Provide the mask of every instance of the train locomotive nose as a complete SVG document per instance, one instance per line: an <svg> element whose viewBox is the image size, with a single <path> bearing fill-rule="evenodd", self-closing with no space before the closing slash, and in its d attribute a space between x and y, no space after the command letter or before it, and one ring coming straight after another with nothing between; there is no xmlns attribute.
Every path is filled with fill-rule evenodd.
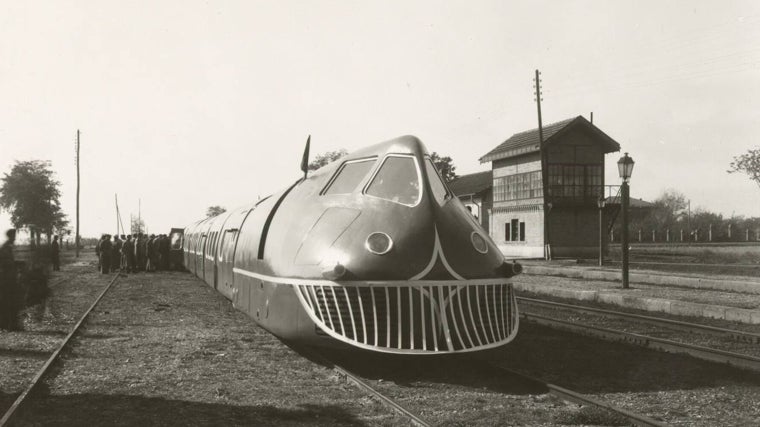
<svg viewBox="0 0 760 427"><path fill-rule="evenodd" d="M502 271L503 257L488 235L479 225L458 199L447 188L421 142L414 137L407 137L405 143L388 149L389 153L379 160L379 164L363 191L363 204L360 217L355 219L331 248L334 252L351 254L351 262L342 264L348 272L341 277L348 279L379 278L391 280L459 280L492 277L505 277ZM326 256L322 261L323 277L335 277L334 269L341 269L331 256Z"/></svg>

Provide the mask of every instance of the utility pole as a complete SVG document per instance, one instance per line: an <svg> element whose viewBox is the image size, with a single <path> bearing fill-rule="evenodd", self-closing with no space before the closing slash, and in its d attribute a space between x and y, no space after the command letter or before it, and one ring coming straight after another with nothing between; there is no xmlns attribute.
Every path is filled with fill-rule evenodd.
<svg viewBox="0 0 760 427"><path fill-rule="evenodd" d="M121 234L124 234L126 230L124 226L123 227L123 222L120 215L120 212L118 204L118 198L116 193L115 195L116 214L117 220L117 235L119 235L119 224L121 227Z"/></svg>
<svg viewBox="0 0 760 427"><path fill-rule="evenodd" d="M120 235L119 234L119 220L118 205L117 196L115 193L115 200L116 218L116 236Z"/></svg>
<svg viewBox="0 0 760 427"><path fill-rule="evenodd" d="M534 82L535 94L535 100L537 104L538 126L539 136L539 149L541 164L542 181L543 191L543 209L544 213L543 224L543 239L545 259L551 260L551 253L548 232L549 234L548 220L549 208L550 204L548 202L549 192L548 177L547 156L544 144L542 122L541 103L542 99L540 71L536 68Z"/></svg>
<svg viewBox="0 0 760 427"><path fill-rule="evenodd" d="M80 237L80 233L79 224L80 226L79 215L80 185L80 163L79 159L80 149L80 132L77 128L76 151L76 166L77 178L76 201L76 219L75 252L75 257L79 258Z"/></svg>

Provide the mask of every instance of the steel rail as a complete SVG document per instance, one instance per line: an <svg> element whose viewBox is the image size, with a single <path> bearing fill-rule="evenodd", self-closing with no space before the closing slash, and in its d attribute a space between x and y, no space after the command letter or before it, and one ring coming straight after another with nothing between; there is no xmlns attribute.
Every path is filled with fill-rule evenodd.
<svg viewBox="0 0 760 427"><path fill-rule="evenodd" d="M760 265L756 264L728 264L706 263L694 263L678 262L656 261L629 261L630 264L662 265L675 266L705 267L734 268L760 268ZM613 260L606 260L605 263L619 264L623 261Z"/></svg>
<svg viewBox="0 0 760 427"><path fill-rule="evenodd" d="M760 343L760 334L710 326L693 323L636 314L588 307L577 305L524 297L517 297L518 302L522 301L532 304L556 307L580 313L597 314L625 320L634 319L638 321L659 326L665 326L684 331L702 333L708 333L714 335L728 337L737 341L751 343Z"/></svg>
<svg viewBox="0 0 760 427"><path fill-rule="evenodd" d="M410 420L415 425L421 427L429 427L432 425L423 420L413 413L375 389L356 375L344 368L333 362L312 348L310 354L317 360L330 367L340 375L344 377L348 381L352 383L379 400L384 405L390 408L402 416Z"/></svg>
<svg viewBox="0 0 760 427"><path fill-rule="evenodd" d="M75 325L59 347L48 359L42 367L37 373L29 385L18 397L0 420L0 427L8 426L16 412L31 394L45 376L56 360L87 318L90 313L112 286L116 281L121 276L117 273Z"/></svg>
<svg viewBox="0 0 760 427"><path fill-rule="evenodd" d="M553 328L612 341L623 342L670 353L685 354L699 359L726 364L736 367L760 372L760 358L742 354L700 346L654 337L593 326L580 323L574 323L558 319L522 312L522 317L528 321Z"/></svg>
<svg viewBox="0 0 760 427"><path fill-rule="evenodd" d="M639 426L662 427L668 425L644 415L638 414L616 406L604 401L554 384L548 383L538 378L533 377L490 362L490 366L526 380L540 384L546 387L551 394L561 399L575 403L582 404L591 405L608 410L624 417L634 425Z"/></svg>

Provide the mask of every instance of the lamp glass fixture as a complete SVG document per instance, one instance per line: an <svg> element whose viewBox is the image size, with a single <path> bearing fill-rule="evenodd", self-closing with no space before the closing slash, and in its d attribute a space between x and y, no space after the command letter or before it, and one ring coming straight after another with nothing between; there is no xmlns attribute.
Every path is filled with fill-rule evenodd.
<svg viewBox="0 0 760 427"><path fill-rule="evenodd" d="M631 177L635 161L630 157L629 157L627 152L621 157L617 163L619 172L619 176L626 181Z"/></svg>

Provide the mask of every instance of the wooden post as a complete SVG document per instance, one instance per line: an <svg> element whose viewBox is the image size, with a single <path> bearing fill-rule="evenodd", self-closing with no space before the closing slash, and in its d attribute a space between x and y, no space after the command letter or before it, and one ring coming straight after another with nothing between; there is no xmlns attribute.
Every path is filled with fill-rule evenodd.
<svg viewBox="0 0 760 427"><path fill-rule="evenodd" d="M75 247L75 255L78 259L79 256L80 240L80 219L79 215L80 207L80 163L79 159L80 149L80 132L77 128L76 153L76 168L77 176L76 199L76 224Z"/></svg>

